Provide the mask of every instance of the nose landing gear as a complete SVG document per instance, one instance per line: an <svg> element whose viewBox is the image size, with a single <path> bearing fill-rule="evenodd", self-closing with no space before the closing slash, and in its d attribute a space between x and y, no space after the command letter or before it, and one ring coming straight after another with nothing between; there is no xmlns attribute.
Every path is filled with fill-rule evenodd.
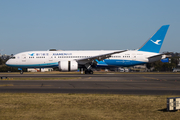
<svg viewBox="0 0 180 120"><path fill-rule="evenodd" d="M20 69L20 74L23 74L23 72L22 68L18 68L19 71Z"/></svg>
<svg viewBox="0 0 180 120"><path fill-rule="evenodd" d="M23 71L21 69L20 74L23 74Z"/></svg>

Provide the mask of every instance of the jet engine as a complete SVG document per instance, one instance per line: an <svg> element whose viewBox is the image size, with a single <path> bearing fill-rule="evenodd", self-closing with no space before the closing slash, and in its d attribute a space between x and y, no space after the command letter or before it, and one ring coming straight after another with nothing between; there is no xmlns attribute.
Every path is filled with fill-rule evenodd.
<svg viewBox="0 0 180 120"><path fill-rule="evenodd" d="M62 71L74 71L78 70L78 63L75 61L59 61L58 64L59 70Z"/></svg>

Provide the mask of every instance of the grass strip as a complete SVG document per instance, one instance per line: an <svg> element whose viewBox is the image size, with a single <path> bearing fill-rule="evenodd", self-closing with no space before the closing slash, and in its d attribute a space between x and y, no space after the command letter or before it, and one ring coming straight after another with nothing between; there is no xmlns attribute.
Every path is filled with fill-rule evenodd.
<svg viewBox="0 0 180 120"><path fill-rule="evenodd" d="M0 93L0 120L7 120L11 119L15 120L24 119L35 119L42 120L47 119L45 120L51 119L74 120L84 119L89 120L113 120L119 119L128 120L134 119L143 120L150 120L154 119L159 120L175 120L179 119L180 112L166 112L166 98L171 96L158 96L124 95L113 95L107 94L109 95L101 94L55 94L49 93L51 94L27 93Z"/></svg>

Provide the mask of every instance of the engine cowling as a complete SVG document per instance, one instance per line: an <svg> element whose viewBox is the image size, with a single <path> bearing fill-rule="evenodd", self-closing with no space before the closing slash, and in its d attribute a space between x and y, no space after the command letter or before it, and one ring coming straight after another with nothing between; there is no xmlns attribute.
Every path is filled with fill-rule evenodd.
<svg viewBox="0 0 180 120"><path fill-rule="evenodd" d="M75 61L59 61L58 64L59 70L62 71L74 71L78 70L78 63Z"/></svg>

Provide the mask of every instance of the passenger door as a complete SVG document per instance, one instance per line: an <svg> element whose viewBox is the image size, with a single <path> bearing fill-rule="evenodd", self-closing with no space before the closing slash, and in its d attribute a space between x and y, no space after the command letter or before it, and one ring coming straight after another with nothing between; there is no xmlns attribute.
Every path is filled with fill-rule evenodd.
<svg viewBox="0 0 180 120"><path fill-rule="evenodd" d="M130 56L132 56L132 60L134 60L135 62L136 58L136 54L134 53Z"/></svg>
<svg viewBox="0 0 180 120"><path fill-rule="evenodd" d="M22 57L22 63L26 63L26 58L27 60L26 55L27 54L22 54L21 59Z"/></svg>

